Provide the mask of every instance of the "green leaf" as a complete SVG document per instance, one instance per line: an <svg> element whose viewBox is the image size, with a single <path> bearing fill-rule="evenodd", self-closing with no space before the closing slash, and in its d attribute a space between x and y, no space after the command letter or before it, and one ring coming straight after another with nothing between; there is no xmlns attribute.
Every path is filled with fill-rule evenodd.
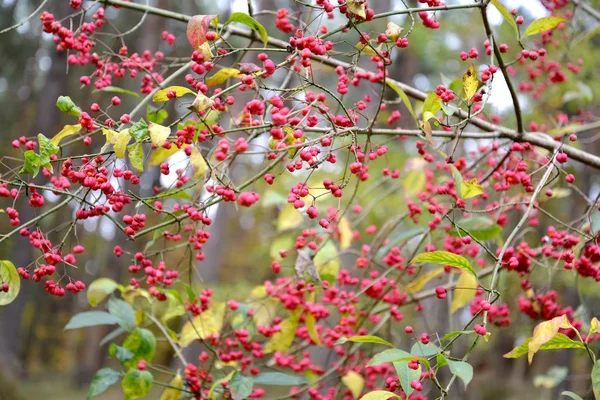
<svg viewBox="0 0 600 400"><path fill-rule="evenodd" d="M133 353L133 357L125 363L125 366L132 367L136 365L138 361L143 360L151 362L156 351L156 340L153 333L147 329L137 327L132 334L126 338L122 346Z"/></svg>
<svg viewBox="0 0 600 400"><path fill-rule="evenodd" d="M380 390L376 391L373 391L368 393L360 399L363 400L387 400L391 398L401 399L401 397L394 393L387 391Z"/></svg>
<svg viewBox="0 0 600 400"><path fill-rule="evenodd" d="M400 360L406 358L415 358L411 354L405 351L398 349L388 349L377 354L370 360L367 366L375 366Z"/></svg>
<svg viewBox="0 0 600 400"><path fill-rule="evenodd" d="M260 385L279 386L294 386L301 385L307 383L307 380L303 377L295 376L283 373L277 372L264 372L257 375L253 378L254 384Z"/></svg>
<svg viewBox="0 0 600 400"><path fill-rule="evenodd" d="M252 393L254 382L251 377L247 377L243 375L238 371L236 371L231 380L229 384L230 389L233 400L239 400L246 399Z"/></svg>
<svg viewBox="0 0 600 400"><path fill-rule="evenodd" d="M243 24L247 26L257 33L261 39L264 45L266 46L268 39L268 34L264 26L259 23L253 18L249 15L239 12L234 12L229 18L225 25L226 26L233 22L238 22Z"/></svg>
<svg viewBox="0 0 600 400"><path fill-rule="evenodd" d="M103 346L107 343L115 339L122 334L127 332L128 331L122 328L123 327L118 327L106 335L99 343L99 347Z"/></svg>
<svg viewBox="0 0 600 400"><path fill-rule="evenodd" d="M421 342L416 342L412 347L410 353L417 356L427 358L431 357L437 354L441 351L439 347L431 343L425 344L419 343Z"/></svg>
<svg viewBox="0 0 600 400"><path fill-rule="evenodd" d="M563 17L550 16L546 16L548 17L543 17L536 20L531 23L527 28L523 36L529 36L534 35L554 29L561 23L566 21Z"/></svg>
<svg viewBox="0 0 600 400"><path fill-rule="evenodd" d="M428 92L425 100L423 106L422 115L423 113L423 119L426 120L425 115L426 113L430 113L434 115L441 110L441 100L435 92Z"/></svg>
<svg viewBox="0 0 600 400"><path fill-rule="evenodd" d="M0 291L0 306L6 305L11 303L17 296L20 290L20 277L14 265L11 261L6 260L2 260L0 263L0 282L9 284L9 288L8 292Z"/></svg>
<svg viewBox="0 0 600 400"><path fill-rule="evenodd" d="M440 264L445 265L449 265L466 271L472 274L476 277L477 276L475 271L467 259L459 255L444 251L435 251L433 252L421 253L412 259L410 263L420 263L422 262Z"/></svg>
<svg viewBox="0 0 600 400"><path fill-rule="evenodd" d="M361 336L352 336L348 338L341 338L335 343L336 345L343 344L347 342L360 343L366 343L381 344L385 345L389 347L394 347L392 344L385 340L376 336L366 335Z"/></svg>
<svg viewBox="0 0 600 400"><path fill-rule="evenodd" d="M76 106L69 96L59 96L56 103L57 108L62 112L63 112L76 117L79 117L81 110L80 108Z"/></svg>
<svg viewBox="0 0 600 400"><path fill-rule="evenodd" d="M506 7L498 0L491 0L491 2L497 9L502 15L507 22L513 27L518 38L519 33L519 30L514 17Z"/></svg>
<svg viewBox="0 0 600 400"><path fill-rule="evenodd" d="M22 174L33 174L35 178L39 171L39 155L32 150L28 150L24 152L24 164L19 173Z"/></svg>
<svg viewBox="0 0 600 400"><path fill-rule="evenodd" d="M398 94L398 95L401 99L403 103L415 120L416 121L417 120L415 112L409 99L405 92L398 86L394 83L389 80L386 80L387 85Z"/></svg>
<svg viewBox="0 0 600 400"><path fill-rule="evenodd" d="M153 383L153 378L151 373L147 371L141 371L137 369L130 368L123 379L121 385L125 395L124 400L131 400L141 398L145 396L149 393Z"/></svg>
<svg viewBox="0 0 600 400"><path fill-rule="evenodd" d="M569 397L574 400L583 400L583 398L576 394L570 391L563 391L561 394L561 396L564 396Z"/></svg>
<svg viewBox="0 0 600 400"><path fill-rule="evenodd" d="M115 343L111 343L108 350L109 350L109 355L112 357L116 357L118 361L122 364L128 360L129 360L134 357L134 354L130 351L126 349L121 346L116 345Z"/></svg>
<svg viewBox="0 0 600 400"><path fill-rule="evenodd" d="M168 117L168 113L166 110L162 109L158 109L156 110L148 106L146 116L148 122L153 123L160 124L164 122Z"/></svg>
<svg viewBox="0 0 600 400"><path fill-rule="evenodd" d="M88 286L87 291L87 298L90 305L94 307L99 303L103 301L106 297L113 293L116 288L117 290L118 284L111 279L107 278L100 278L95 280Z"/></svg>
<svg viewBox="0 0 600 400"><path fill-rule="evenodd" d="M137 122L130 128L129 127L129 132L130 134L134 139L138 143L142 141L149 135L148 125L142 118L141 120Z"/></svg>
<svg viewBox="0 0 600 400"><path fill-rule="evenodd" d="M473 367L465 361L457 361L446 358L446 363L447 361L449 367L452 374L457 376L465 383L465 389L473 378Z"/></svg>
<svg viewBox="0 0 600 400"><path fill-rule="evenodd" d="M556 350L573 348L574 349L581 349L585 348L584 344L580 342L574 341L565 335L561 333L557 333L551 340L547 342L542 344L539 350ZM529 344L532 338L530 337L525 340L522 344L503 356L505 358L518 358L528 354Z"/></svg>
<svg viewBox="0 0 600 400"><path fill-rule="evenodd" d="M592 385L594 396L596 399L600 399L600 360L596 361L594 365L591 373L591 377Z"/></svg>
<svg viewBox="0 0 600 400"><path fill-rule="evenodd" d="M420 380L421 372L421 365L415 370L411 369L408 365L408 361L403 361L401 362L394 362L393 364L397 373L401 386L407 397L411 395L414 390L411 386L411 382L414 380Z"/></svg>
<svg viewBox="0 0 600 400"><path fill-rule="evenodd" d="M114 93L124 94L139 98L140 100L141 96L137 93L133 91L114 86L108 86L98 90L94 90L94 92L99 91Z"/></svg>
<svg viewBox="0 0 600 400"><path fill-rule="evenodd" d="M110 313L117 318L120 326L128 331L134 330L135 326L135 312L128 303L115 297L111 297L108 302L107 307Z"/></svg>
<svg viewBox="0 0 600 400"><path fill-rule="evenodd" d="M142 172L144 169L143 157L144 159L143 147L141 143L135 143L126 147L129 152L129 159L132 165L137 171Z"/></svg>
<svg viewBox="0 0 600 400"><path fill-rule="evenodd" d="M120 377L120 372L110 368L103 368L97 371L92 381L88 392L87 399L88 400L95 396L104 392L112 385L118 381Z"/></svg>
<svg viewBox="0 0 600 400"><path fill-rule="evenodd" d="M341 266L338 254L337 248L334 243L334 242L330 240L323 247L319 249L313 260L315 266L318 273L322 280L326 280L325 276L331 275L337 277Z"/></svg>
<svg viewBox="0 0 600 400"><path fill-rule="evenodd" d="M594 236L596 236L600 230L600 212L594 212L594 213L590 215L590 233Z"/></svg>
<svg viewBox="0 0 600 400"><path fill-rule="evenodd" d="M280 331L274 334L264 347L264 353L281 352L287 352L293 343L297 326L299 321L299 312L292 312L291 315L280 323Z"/></svg>
<svg viewBox="0 0 600 400"><path fill-rule="evenodd" d="M460 331L456 331L445 334L443 338L442 337L442 342L446 342L447 341L453 337L460 335L468 335L473 334L476 332L473 330L464 330Z"/></svg>
<svg viewBox="0 0 600 400"><path fill-rule="evenodd" d="M101 311L87 311L89 312L84 312L74 315L67 324L64 329L67 330L71 329L75 329L100 325L113 325L118 323L119 321L116 317L111 314L107 312Z"/></svg>
<svg viewBox="0 0 600 400"><path fill-rule="evenodd" d="M492 219L482 216L476 216L456 221L457 226L450 230L448 233L453 236L463 236L468 235L480 241L486 241L494 239L500 235L502 231L502 227L494 222Z"/></svg>

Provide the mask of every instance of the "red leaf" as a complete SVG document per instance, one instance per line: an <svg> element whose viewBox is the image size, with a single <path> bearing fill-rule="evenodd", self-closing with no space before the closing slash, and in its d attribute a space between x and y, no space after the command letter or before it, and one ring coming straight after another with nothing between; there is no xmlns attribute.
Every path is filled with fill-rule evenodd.
<svg viewBox="0 0 600 400"><path fill-rule="evenodd" d="M217 16L215 15L197 15L192 17L188 23L187 28L186 34L189 42L192 47L197 50L203 43L207 42L206 35L209 30L211 21Z"/></svg>

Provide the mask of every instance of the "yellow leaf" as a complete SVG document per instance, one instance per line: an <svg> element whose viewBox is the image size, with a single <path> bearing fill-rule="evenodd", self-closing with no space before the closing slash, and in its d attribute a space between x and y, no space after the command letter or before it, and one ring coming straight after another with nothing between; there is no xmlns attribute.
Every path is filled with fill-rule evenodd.
<svg viewBox="0 0 600 400"><path fill-rule="evenodd" d="M166 388L161 395L160 400L179 400L182 393L183 385L183 381L181 376L178 374L170 381L169 386L171 387Z"/></svg>
<svg viewBox="0 0 600 400"><path fill-rule="evenodd" d="M198 51L204 56L205 61L209 61L214 57L211 50L210 45L208 42L205 42L198 47Z"/></svg>
<svg viewBox="0 0 600 400"><path fill-rule="evenodd" d="M148 163L149 166L158 165L162 163L171 156L181 150L176 145L172 145L170 149L166 149L161 147L151 152L150 159Z"/></svg>
<svg viewBox="0 0 600 400"><path fill-rule="evenodd" d="M483 193L483 188L479 184L477 178L474 178L469 181L463 181L461 185L461 197L464 199L468 199L479 195Z"/></svg>
<svg viewBox="0 0 600 400"><path fill-rule="evenodd" d="M159 90L154 94L153 99L154 102L164 102L169 100L167 93L172 90L176 92L176 97L181 97L187 94L195 94L192 90L186 87L178 86L171 86L164 89Z"/></svg>
<svg viewBox="0 0 600 400"><path fill-rule="evenodd" d="M376 53L371 46L368 45L370 44L363 44L359 41L354 47L361 51L365 54L372 57L372 55L373 57Z"/></svg>
<svg viewBox="0 0 600 400"><path fill-rule="evenodd" d="M294 310L288 318L282 321L280 325L280 331L274 334L264 348L264 353L281 352L286 352L291 346L295 337L295 333L299 319L300 310Z"/></svg>
<svg viewBox="0 0 600 400"><path fill-rule="evenodd" d="M277 230L281 231L295 228L301 224L303 220L303 216L298 210L294 208L293 204L287 203L282 209L278 216L277 223Z"/></svg>
<svg viewBox="0 0 600 400"><path fill-rule="evenodd" d="M161 146L166 142L169 135L171 131L169 127L168 127L153 123L151 123L148 128L152 144L157 147Z"/></svg>
<svg viewBox="0 0 600 400"><path fill-rule="evenodd" d="M181 336L178 343L184 348L194 341L198 339L206 339L209 335L218 334L222 328L225 311L225 303L212 303L210 307L199 315L195 317L184 325L181 331Z"/></svg>
<svg viewBox="0 0 600 400"><path fill-rule="evenodd" d="M385 32L386 35L389 40L396 41L400 36L403 30L404 29L393 22L388 22Z"/></svg>
<svg viewBox="0 0 600 400"><path fill-rule="evenodd" d="M213 106L214 102L213 100L203 94L203 93L199 92L191 106L187 108L199 114L200 113L205 110L208 109Z"/></svg>
<svg viewBox="0 0 600 400"><path fill-rule="evenodd" d="M345 376L341 378L342 383L351 391L352 395L355 399L358 399L364 387L364 378L359 374L353 371L349 371Z"/></svg>
<svg viewBox="0 0 600 400"><path fill-rule="evenodd" d="M73 135L77 133L81 130L81 126L82 125L79 124L75 125L65 125L61 131L50 140L53 145L57 146L62 138Z"/></svg>
<svg viewBox="0 0 600 400"><path fill-rule="evenodd" d="M559 329L566 329L570 328L574 329L568 320L566 315L562 315L551 320L540 323L534 329L532 338L528 345L528 361L530 365L534 355L540 348L543 344L551 340L557 334Z"/></svg>
<svg viewBox="0 0 600 400"><path fill-rule="evenodd" d="M285 136L285 142L287 146L292 146L296 145L298 140L294 136L294 130L289 126L285 126L284 125L283 130L286 135ZM291 159L295 156L298 151L298 147L294 147L289 149L288 150L288 155ZM302 136L299 140L301 142L305 142L306 140L306 136Z"/></svg>
<svg viewBox="0 0 600 400"><path fill-rule="evenodd" d="M334 277L334 279L338 275L340 267L340 263L336 247L333 241L329 241L320 249L319 249L313 260L317 271L321 275L329 275Z"/></svg>
<svg viewBox="0 0 600 400"><path fill-rule="evenodd" d="M566 21L563 17L550 16L546 16L548 17L543 17L536 20L531 23L527 28L523 36L537 35L536 34L551 30L555 28L562 23Z"/></svg>
<svg viewBox="0 0 600 400"><path fill-rule="evenodd" d="M388 391L378 390L377 391L373 391L368 393L360 399L363 400L387 400L391 398L398 399L402 399L400 396L394 393Z"/></svg>
<svg viewBox="0 0 600 400"><path fill-rule="evenodd" d="M249 296L252 299L258 300L263 299L267 297L267 293L265 285L261 285L254 287L251 291Z"/></svg>
<svg viewBox="0 0 600 400"><path fill-rule="evenodd" d="M322 343L316 329L316 320L314 316L310 313L309 312L306 316L305 325L306 323L307 330L310 337L317 345L321 345Z"/></svg>
<svg viewBox="0 0 600 400"><path fill-rule="evenodd" d="M469 100L471 99L480 87L480 82L477 76L477 73L473 64L471 64L467 71L464 74L462 79L463 87L466 95L466 99Z"/></svg>
<svg viewBox="0 0 600 400"><path fill-rule="evenodd" d="M429 118L425 118L426 113L430 113L434 115L441 110L441 100L435 92L428 92L423 104L422 111L423 116L424 116L423 120L429 120Z"/></svg>
<svg viewBox="0 0 600 400"><path fill-rule="evenodd" d="M477 280L475 276L465 271L460 276L456 283L456 289L454 290L453 297L450 309L450 314L452 314L461 308L465 306L475 297L478 286Z"/></svg>
<svg viewBox="0 0 600 400"><path fill-rule="evenodd" d="M276 299L268 299L259 303L253 303L252 308L254 311L253 320L255 325L259 326L269 326L272 322L276 315L277 307L279 303Z"/></svg>
<svg viewBox="0 0 600 400"><path fill-rule="evenodd" d="M425 188L426 180L425 174L424 170L411 170L406 176L403 183L405 194L408 196L413 196L417 194Z"/></svg>
<svg viewBox="0 0 600 400"><path fill-rule="evenodd" d="M340 248L343 250L349 248L352 242L353 234L349 221L346 217L342 217L338 225L338 229L340 237Z"/></svg>
<svg viewBox="0 0 600 400"><path fill-rule="evenodd" d="M598 332L599 320L595 317L594 316L590 323L590 329L586 339L588 342L592 335Z"/></svg>
<svg viewBox="0 0 600 400"><path fill-rule="evenodd" d="M127 146L131 139L131 135L130 134L129 129L126 129L118 132L117 137L114 144L114 149L115 153L118 158L124 158Z"/></svg>
<svg viewBox="0 0 600 400"><path fill-rule="evenodd" d="M194 170L194 177L197 178L204 176L208 169L208 166L204 158L198 149L194 147L190 156L190 162Z"/></svg>
<svg viewBox="0 0 600 400"><path fill-rule="evenodd" d="M366 6L364 0L347 0L346 3L347 7L350 12L363 18L364 20L366 17Z"/></svg>
<svg viewBox="0 0 600 400"><path fill-rule="evenodd" d="M401 88L391 81L390 80L386 80L387 85L395 91L401 99L403 103L406 107L412 116L415 120L416 122L416 115L411 103L408 97L402 88Z"/></svg>
<svg viewBox="0 0 600 400"><path fill-rule="evenodd" d="M519 32L518 27L515 21L515 18L505 6L498 0L491 0L491 2L498 10L503 16L506 21L512 26L518 36Z"/></svg>
<svg viewBox="0 0 600 400"><path fill-rule="evenodd" d="M111 130L103 128L102 130L103 134L106 138L106 143L109 144L115 144L118 136L118 132Z"/></svg>
<svg viewBox="0 0 600 400"><path fill-rule="evenodd" d="M206 85L211 86L218 85L224 83L228 79L232 77L240 77L242 76L241 72L237 69L233 68L222 68L215 74L205 80Z"/></svg>
<svg viewBox="0 0 600 400"><path fill-rule="evenodd" d="M444 268L439 268L427 272L422 275L417 279L411 282L406 288L407 292L413 294L420 291L430 280L436 277L444 272Z"/></svg>
<svg viewBox="0 0 600 400"><path fill-rule="evenodd" d="M208 394L208 398L211 400L214 400L218 397L215 397L214 393L215 389L225 382L226 382L230 381L236 371L232 371L226 376L220 379L215 381L211 387Z"/></svg>

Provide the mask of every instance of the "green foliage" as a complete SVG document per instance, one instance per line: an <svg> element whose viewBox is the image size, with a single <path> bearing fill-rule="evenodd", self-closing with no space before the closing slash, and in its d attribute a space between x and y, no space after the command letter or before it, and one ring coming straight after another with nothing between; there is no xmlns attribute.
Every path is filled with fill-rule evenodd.
<svg viewBox="0 0 600 400"><path fill-rule="evenodd" d="M0 306L3 306L9 304L14 301L18 294L20 290L20 277L14 265L11 261L6 260L2 260L0 263L0 282L8 284L9 288L8 292L0 291Z"/></svg>
<svg viewBox="0 0 600 400"><path fill-rule="evenodd" d="M124 377L121 384L125 396L123 400L130 400L142 398L149 393L153 383L153 378L151 373L147 371L141 371L134 368L130 368Z"/></svg>
<svg viewBox="0 0 600 400"><path fill-rule="evenodd" d="M89 392L88 390L87 400L104 392L112 385L118 381L120 377L120 373L112 368L103 368L97 371L90 385Z"/></svg>

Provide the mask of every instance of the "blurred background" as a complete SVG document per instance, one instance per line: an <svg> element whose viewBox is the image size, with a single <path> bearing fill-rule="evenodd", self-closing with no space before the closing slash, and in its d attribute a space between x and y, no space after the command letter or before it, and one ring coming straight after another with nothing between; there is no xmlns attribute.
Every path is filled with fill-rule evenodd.
<svg viewBox="0 0 600 400"><path fill-rule="evenodd" d="M107 365L107 346L98 345L109 329L103 326L67 332L62 330L72 314L89 308L84 293L57 298L46 294L40 284L24 281L16 302L0 309L0 400L14 400L46 398L56 400L82 399L96 370ZM92 102L106 103L113 93L92 93L90 86L80 91L79 77L91 71L76 68L66 69L66 54L56 52L50 35L43 33L37 16L15 30L0 36L0 113L2 154L20 158L20 151L10 148L10 142L23 135L33 137L41 132L50 137L73 120L55 108L57 96L68 95L86 110ZM502 288L512 312L513 328L495 331L491 341L480 347L472 359L477 373L468 393L456 398L475 399L552 399L565 388L583 394L589 386L589 361L570 352L539 354L533 367L528 368L524 359L508 360L501 358L521 336L529 333L535 323L519 314L514 300L520 294L519 279L511 276L502 281ZM277 208L255 207L242 213L228 203L212 210L217 221L212 228L205 262L196 266L202 281L197 285L214 287L218 298L227 299L273 277L269 265L269 254ZM445 79L459 79L466 68L457 54L476 46L483 55L484 34L478 11L463 11L437 14L443 28L434 31L423 28L418 20L408 49L397 53L390 76L425 91L432 90ZM591 35L569 50L568 60L586 59L579 77L547 90L542 100L533 101L526 96L521 97L527 123L532 121L552 127L556 113L549 117L548 112L558 109L572 116L582 109L600 117L597 100L600 95L597 71L600 60L600 35ZM117 244L123 245L123 237L107 223L87 222L79 229L79 240L88 250L78 277L87 283L101 275L123 282L128 281L127 258L115 258L111 250ZM190 53L183 23L148 16L144 24L126 38L129 51L161 50L169 57L187 57ZM573 279L546 279L540 286L560 291L560 304L586 309L586 315L598 315L600 294L593 282L581 282L575 287ZM211 2L196 0L148 0L148 4L187 14L217 14L224 22L231 12L248 10L246 0ZM360 204L378 203L361 225L379 224L395 213L402 196L396 193L377 202L378 192L361 191ZM40 0L0 0L0 29L13 25L33 12L40 5ZM293 13L301 8L292 0L252 0L258 19L274 37L287 39L274 25L274 14L261 12L285 7ZM11 260L17 266L27 265L36 258L26 240L20 237L0 245L0 258ZM509 97L505 84L498 73L488 114L499 114L507 126L514 126ZM581 215L587 207L581 198L573 195L548 207L560 219L570 221ZM581 191L594 199L600 190L600 180L593 170L573 164ZM504 0L508 8L517 7L527 21L549 14L539 0ZM568 377L553 389L534 385L534 376L548 373L552 366L568 367ZM132 11L110 9L106 16L124 31L135 25L142 15ZM407 159L416 156L413 140L388 144L394 147L394 168L402 169ZM71 14L68 0L50 0L45 8L59 19ZM494 29L501 38L512 38L511 31L498 12L491 10L490 17ZM582 34L593 31L600 22L582 12L573 28ZM394 0L371 0L369 5L379 13L402 7L401 2ZM583 134L582 141L588 151L600 153L596 130ZM65 208L43 223L50 227L72 217L73 210ZM337 80L332 69L317 66L319 74L330 74L333 79L320 78L334 91ZM436 314L447 312L432 308L427 322L435 332L435 322L445 320ZM175 46L169 46L160 37L164 29L178 37ZM159 173L145 175L147 188L159 183ZM34 212L28 207L17 207L21 212L21 222L31 218ZM118 386L99 399L119 399L121 395ZM478 144L467 139L459 151L464 155ZM135 106L135 98L122 96L125 110ZM292 180L285 182L285 174L278 184L282 197ZM549 222L540 217L541 222L536 235L544 235ZM129 81L112 83L130 90L140 89ZM7 218L0 218L0 233L11 229ZM363 24L360 30L382 29L385 21L379 20L376 27ZM414 128L411 118L402 118L397 126ZM133 252L145 243L126 243L126 250ZM390 18L399 25L410 26L405 17ZM599 1L579 0L598 11ZM163 362L168 365L172 356L164 346ZM325 21L331 29L339 26L341 20ZM92 148L99 149L103 143L94 141ZM382 112L380 118L385 121L390 113ZM85 152L83 145L72 152ZM409 0L409 5L417 7L417 1Z"/></svg>

